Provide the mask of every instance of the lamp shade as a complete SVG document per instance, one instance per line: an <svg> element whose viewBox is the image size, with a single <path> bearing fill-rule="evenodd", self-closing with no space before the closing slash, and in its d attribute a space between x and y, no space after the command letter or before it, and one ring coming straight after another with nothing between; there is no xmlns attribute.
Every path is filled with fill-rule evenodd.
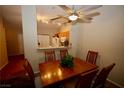
<svg viewBox="0 0 124 93"><path fill-rule="evenodd" d="M77 20L78 16L73 14L74 15L69 16L69 19L73 21Z"/></svg>

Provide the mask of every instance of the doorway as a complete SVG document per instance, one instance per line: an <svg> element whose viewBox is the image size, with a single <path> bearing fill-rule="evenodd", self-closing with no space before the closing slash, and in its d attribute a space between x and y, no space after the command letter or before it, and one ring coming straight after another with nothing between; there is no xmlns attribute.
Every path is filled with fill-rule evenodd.
<svg viewBox="0 0 124 93"><path fill-rule="evenodd" d="M24 51L23 38L22 23L21 10L21 6L17 5L5 5L1 6L2 8L2 14L4 22L5 31L6 35L6 42L7 50L8 58L9 62L14 61L21 60L19 59L24 59Z"/></svg>

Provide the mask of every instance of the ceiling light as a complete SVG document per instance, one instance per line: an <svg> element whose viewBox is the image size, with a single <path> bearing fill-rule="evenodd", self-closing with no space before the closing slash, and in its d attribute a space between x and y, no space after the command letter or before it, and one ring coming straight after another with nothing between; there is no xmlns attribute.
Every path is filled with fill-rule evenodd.
<svg viewBox="0 0 124 93"><path fill-rule="evenodd" d="M70 16L69 15L69 19L73 21L77 20L78 16L74 14Z"/></svg>

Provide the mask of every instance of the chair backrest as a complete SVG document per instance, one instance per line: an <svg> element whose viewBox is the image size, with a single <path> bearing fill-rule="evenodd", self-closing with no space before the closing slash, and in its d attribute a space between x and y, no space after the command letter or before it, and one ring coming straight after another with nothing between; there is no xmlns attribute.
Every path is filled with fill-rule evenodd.
<svg viewBox="0 0 124 93"><path fill-rule="evenodd" d="M55 53L55 51L53 50L48 50L50 51L45 51L45 61L52 61L56 60Z"/></svg>
<svg viewBox="0 0 124 93"><path fill-rule="evenodd" d="M91 86L92 81L98 71L98 69L96 69L89 72L87 72L85 73L80 75L78 80L75 86L77 88L90 88Z"/></svg>
<svg viewBox="0 0 124 93"><path fill-rule="evenodd" d="M110 72L115 65L115 63L114 63L109 66L103 68L96 77L95 81L94 82L93 87L104 87L105 82Z"/></svg>
<svg viewBox="0 0 124 93"><path fill-rule="evenodd" d="M63 49L61 50L60 51L60 58L62 59L68 54L68 50L67 49Z"/></svg>
<svg viewBox="0 0 124 93"><path fill-rule="evenodd" d="M96 60L98 55L98 52L92 51L89 50L86 58L86 62L93 63L91 64L96 64Z"/></svg>
<svg viewBox="0 0 124 93"><path fill-rule="evenodd" d="M35 78L35 76L32 68L27 59L25 59L25 61L24 65L23 65L25 69L28 74L30 80L34 82Z"/></svg>

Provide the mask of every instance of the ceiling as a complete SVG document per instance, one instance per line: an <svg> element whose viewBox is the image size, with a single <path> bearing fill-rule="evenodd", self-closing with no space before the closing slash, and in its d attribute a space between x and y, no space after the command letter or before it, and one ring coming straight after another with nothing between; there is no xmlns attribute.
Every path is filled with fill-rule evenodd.
<svg viewBox="0 0 124 93"><path fill-rule="evenodd" d="M4 18L6 22L16 25L21 25L22 22L21 17L21 6L19 5L1 5L0 8L2 9L2 13L3 17ZM66 12L58 6L56 5L39 5L37 6L36 7L37 11L37 15L44 16L48 18L48 19L56 17L58 15L66 15ZM80 9L78 8L84 7L85 10L85 7L89 7L90 6L75 5L75 9ZM67 6L71 8L72 8L72 5Z"/></svg>
<svg viewBox="0 0 124 93"><path fill-rule="evenodd" d="M20 6L12 5L3 5L1 6L0 6L2 10L2 15L5 21L12 24L17 25L21 24L22 23L21 18L21 7Z"/></svg>

